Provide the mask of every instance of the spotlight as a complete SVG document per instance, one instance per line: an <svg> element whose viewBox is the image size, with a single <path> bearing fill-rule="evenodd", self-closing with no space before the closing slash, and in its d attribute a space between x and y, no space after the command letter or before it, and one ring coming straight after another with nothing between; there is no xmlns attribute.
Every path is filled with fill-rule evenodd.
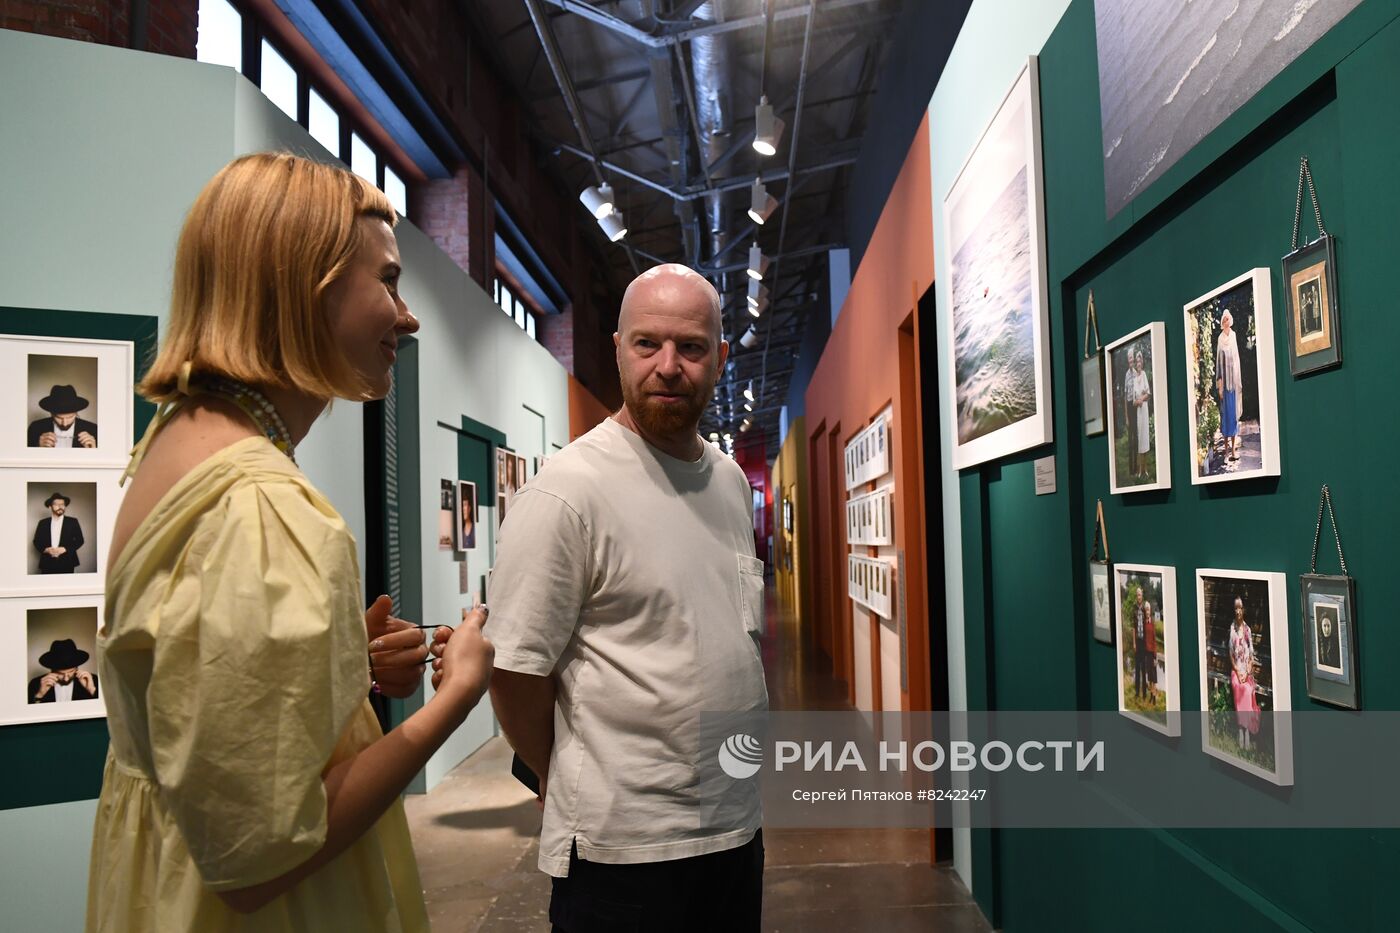
<svg viewBox="0 0 1400 933"><path fill-rule="evenodd" d="M775 154L777 144L782 135L786 123L776 116L765 94L755 108L755 137L751 146L762 156L771 156Z"/></svg>
<svg viewBox="0 0 1400 933"><path fill-rule="evenodd" d="M759 281L752 278L748 283L747 296L748 304L752 306L767 302L771 291Z"/></svg>
<svg viewBox="0 0 1400 933"><path fill-rule="evenodd" d="M755 397L753 385L753 381L750 380L743 392L743 396L747 401L752 402L756 400Z"/></svg>
<svg viewBox="0 0 1400 933"><path fill-rule="evenodd" d="M753 348L758 342L758 333L755 327L750 326L741 337L739 341L740 345L747 349Z"/></svg>
<svg viewBox="0 0 1400 933"><path fill-rule="evenodd" d="M760 317L767 308L769 304L766 296L760 299L757 303L749 303L747 306L749 313L756 318Z"/></svg>
<svg viewBox="0 0 1400 933"><path fill-rule="evenodd" d="M600 221L600 226L610 241L616 243L626 236L628 231L621 212L614 211Z"/></svg>
<svg viewBox="0 0 1400 933"><path fill-rule="evenodd" d="M745 418L742 422L739 430L742 432L746 432L748 430L752 427L752 422L750 418Z"/></svg>
<svg viewBox="0 0 1400 933"><path fill-rule="evenodd" d="M709 440L712 442L717 442L720 440L720 436L718 432L711 432L709 435Z"/></svg>
<svg viewBox="0 0 1400 933"><path fill-rule="evenodd" d="M751 190L751 205L748 211L749 216L757 225L762 225L777 207L776 199L769 195L760 179L755 178Z"/></svg>
<svg viewBox="0 0 1400 933"><path fill-rule="evenodd" d="M763 255L756 241L750 248L749 255L749 263L747 273L750 278L761 281L766 273L770 260Z"/></svg>
<svg viewBox="0 0 1400 933"><path fill-rule="evenodd" d="M614 212L614 195L612 187L606 183L599 187L587 187L580 195L580 200L596 219L600 221Z"/></svg>
<svg viewBox="0 0 1400 933"><path fill-rule="evenodd" d="M753 409L752 403L746 401L743 406L744 410L751 413Z"/></svg>

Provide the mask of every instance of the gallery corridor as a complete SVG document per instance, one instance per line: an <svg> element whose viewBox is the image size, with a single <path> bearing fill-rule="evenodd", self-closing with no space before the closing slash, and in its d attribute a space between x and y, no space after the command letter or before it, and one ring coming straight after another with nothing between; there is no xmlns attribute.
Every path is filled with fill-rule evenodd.
<svg viewBox="0 0 1400 933"><path fill-rule="evenodd" d="M510 749L499 736L465 761L429 795L408 798L408 812L433 927L439 933L509 933L548 929L549 879L535 868L540 814L530 795L509 775ZM766 852L764 933L818 933L855 931L959 933L991 929L950 866L928 866L928 833L921 830L800 830L767 828L764 834ZM769 632L762 645L771 705L774 709L846 709L844 686L830 677L829 663L802 638L794 616L777 608L769 586Z"/></svg>

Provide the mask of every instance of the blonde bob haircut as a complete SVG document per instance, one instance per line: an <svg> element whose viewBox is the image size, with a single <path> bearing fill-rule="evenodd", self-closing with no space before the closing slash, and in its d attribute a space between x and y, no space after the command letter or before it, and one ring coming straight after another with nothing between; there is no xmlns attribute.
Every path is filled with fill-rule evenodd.
<svg viewBox="0 0 1400 933"><path fill-rule="evenodd" d="M318 398L368 399L371 389L334 344L325 317L325 292L350 266L363 240L359 217L370 217L395 226L397 216L384 194L348 171L285 153L261 153L240 157L219 171L200 193L185 220L176 251L170 317L166 340L137 390L156 403L177 399L186 362L193 377L225 377L252 385L294 389Z"/></svg>

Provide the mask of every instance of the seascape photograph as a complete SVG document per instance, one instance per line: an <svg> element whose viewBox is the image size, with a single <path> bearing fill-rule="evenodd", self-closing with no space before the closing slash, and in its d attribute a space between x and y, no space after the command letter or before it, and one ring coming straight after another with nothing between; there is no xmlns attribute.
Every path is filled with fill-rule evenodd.
<svg viewBox="0 0 1400 933"><path fill-rule="evenodd" d="M1036 409L1031 261L1029 239L1027 172L1023 167L1012 179L959 248L953 260L954 347L957 376L958 438L962 444L1031 416Z"/></svg>
<svg viewBox="0 0 1400 933"><path fill-rule="evenodd" d="M1183 3L1154 0L1094 0L1107 217L1113 217L1356 6L1360 0L1189 0Z"/></svg>

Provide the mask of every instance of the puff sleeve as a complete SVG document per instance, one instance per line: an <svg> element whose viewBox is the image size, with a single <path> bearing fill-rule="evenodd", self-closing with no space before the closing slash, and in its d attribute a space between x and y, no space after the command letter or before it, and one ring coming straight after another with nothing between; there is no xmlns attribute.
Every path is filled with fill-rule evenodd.
<svg viewBox="0 0 1400 933"><path fill-rule="evenodd" d="M231 490L201 522L194 544L181 559L197 563L177 573L159 607L152 673L146 700L155 775L163 803L175 821L206 886L214 890L236 889L276 878L312 856L325 843L327 802L322 777L337 741L366 697L369 682L365 634L353 537L330 505L294 480L249 482Z"/></svg>

